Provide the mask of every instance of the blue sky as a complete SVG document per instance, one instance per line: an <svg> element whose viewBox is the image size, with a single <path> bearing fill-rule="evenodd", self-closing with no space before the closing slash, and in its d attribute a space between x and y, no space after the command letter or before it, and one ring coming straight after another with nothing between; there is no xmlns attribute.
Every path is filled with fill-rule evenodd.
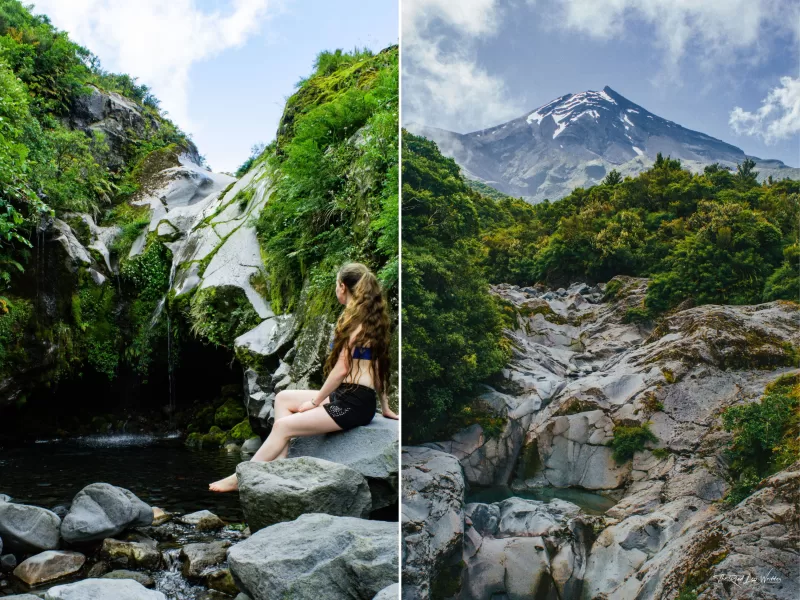
<svg viewBox="0 0 800 600"><path fill-rule="evenodd" d="M311 72L315 56L321 51L367 46L375 52L398 42L398 0L227 0L171 0L168 4L158 0L85 0L69 3L58 0L35 0L35 12L45 12L55 25L99 56L105 69L130 73L152 87L173 120L192 136L200 151L215 171L233 171L248 157L252 144L272 141L286 99L294 92L297 81Z"/></svg>
<svg viewBox="0 0 800 600"><path fill-rule="evenodd" d="M701 2L618 0L465 0L458 12L445 0L403 0L404 71L403 78L403 120L465 132L501 123L531 110L563 94L610 86L632 101L665 118L739 146L749 154L765 158L777 158L792 166L800 166L800 63L798 59L798 29L800 25L800 4L792 0L705 0Z"/></svg>

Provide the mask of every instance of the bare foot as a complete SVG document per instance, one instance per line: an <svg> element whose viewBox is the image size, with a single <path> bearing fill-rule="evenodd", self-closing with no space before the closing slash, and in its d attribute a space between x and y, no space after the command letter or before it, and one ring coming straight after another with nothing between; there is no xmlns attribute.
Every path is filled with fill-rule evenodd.
<svg viewBox="0 0 800 600"><path fill-rule="evenodd" d="M234 491L238 489L238 480L236 474L230 476L210 484L209 487L210 490L216 492L227 492Z"/></svg>

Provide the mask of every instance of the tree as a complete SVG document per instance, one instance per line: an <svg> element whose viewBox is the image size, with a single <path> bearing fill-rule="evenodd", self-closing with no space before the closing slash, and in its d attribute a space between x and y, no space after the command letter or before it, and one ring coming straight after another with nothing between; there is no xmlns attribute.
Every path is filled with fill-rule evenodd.
<svg viewBox="0 0 800 600"><path fill-rule="evenodd" d="M615 186L622 181L622 177L619 171L612 169L606 176L603 181L601 185L611 186Z"/></svg>

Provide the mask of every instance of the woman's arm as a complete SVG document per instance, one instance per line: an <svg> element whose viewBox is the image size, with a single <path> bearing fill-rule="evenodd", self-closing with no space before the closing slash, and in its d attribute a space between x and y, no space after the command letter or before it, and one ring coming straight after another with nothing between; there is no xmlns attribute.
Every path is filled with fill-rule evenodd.
<svg viewBox="0 0 800 600"><path fill-rule="evenodd" d="M347 352L345 347L340 352L337 362L329 374L320 390L318 392L314 400L306 402L299 406L297 411L302 412L309 410L321 405L322 401L330 395L330 393L339 387L349 371L349 366L347 362Z"/></svg>

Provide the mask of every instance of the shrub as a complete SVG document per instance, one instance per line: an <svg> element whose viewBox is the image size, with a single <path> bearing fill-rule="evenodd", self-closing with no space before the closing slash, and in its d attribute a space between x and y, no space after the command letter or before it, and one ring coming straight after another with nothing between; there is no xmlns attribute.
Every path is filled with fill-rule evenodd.
<svg viewBox="0 0 800 600"><path fill-rule="evenodd" d="M726 501L730 504L735 504L751 494L760 480L786 467L796 460L800 452L800 416L797 411L800 400L800 375L782 376L767 387L760 401L731 407L722 412L723 427L734 435L727 451L731 461L730 474L734 483Z"/></svg>
<svg viewBox="0 0 800 600"><path fill-rule="evenodd" d="M615 426L613 430L614 436L609 444L613 449L613 457L619 463L623 463L628 460L633 458L635 452L644 450L647 442L655 443L659 441L649 428L649 424L645 424L640 426Z"/></svg>

